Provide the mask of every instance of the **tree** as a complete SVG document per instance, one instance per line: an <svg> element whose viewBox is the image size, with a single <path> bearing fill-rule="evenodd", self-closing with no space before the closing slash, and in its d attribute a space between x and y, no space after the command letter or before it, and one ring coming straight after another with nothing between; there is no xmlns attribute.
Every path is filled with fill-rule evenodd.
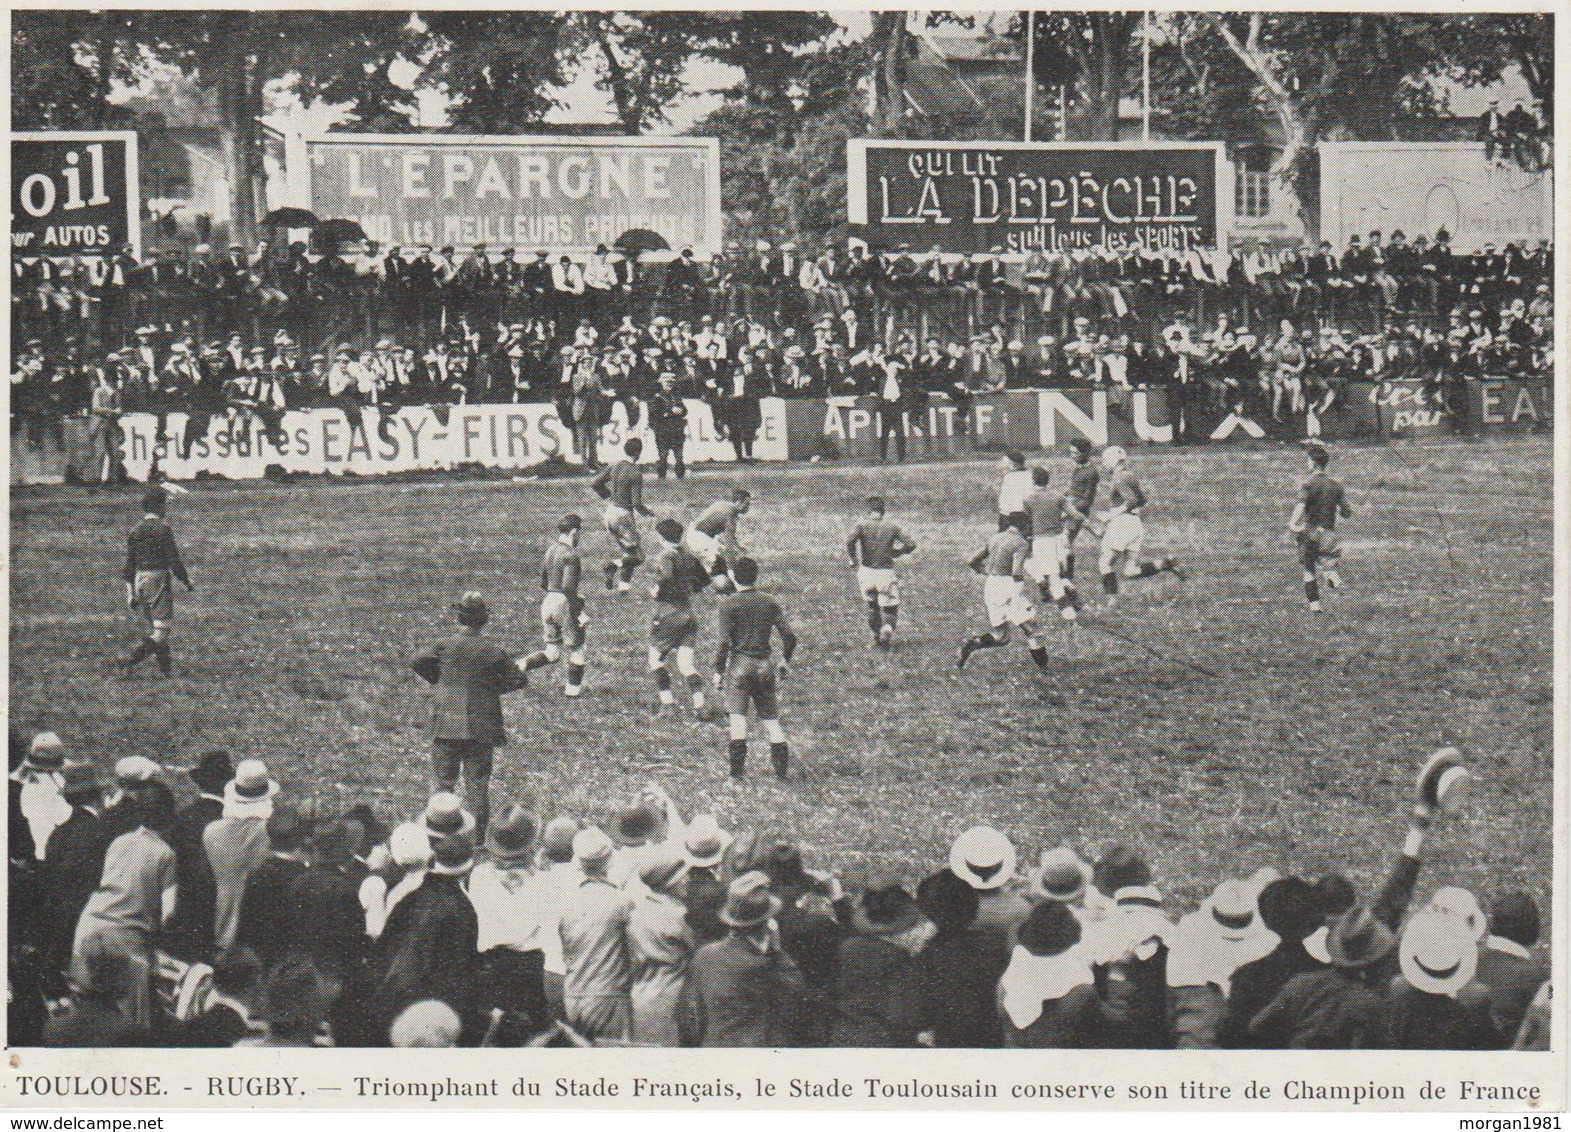
<svg viewBox="0 0 1571 1132"><path fill-rule="evenodd" d="M1450 78L1470 86L1488 85L1498 80L1512 66L1520 73L1546 120L1552 117L1554 102L1554 39L1553 16L1547 13L1493 13L1430 18L1441 56L1442 69Z"/></svg>
<svg viewBox="0 0 1571 1132"><path fill-rule="evenodd" d="M1042 11L1032 14L1034 76L1037 81L1057 85L1065 82L1066 71L1077 95L1076 133L1087 140L1117 140L1119 102L1126 92L1130 52L1144 15L1138 11L1105 11L1071 12Z"/></svg>
<svg viewBox="0 0 1571 1132"><path fill-rule="evenodd" d="M249 241L264 206L260 119L267 109L267 91L289 91L305 101L318 100L348 107L352 117L388 123L410 122L409 92L394 85L387 72L391 62L420 45L408 14L358 10L312 11L262 10L171 10L118 13L124 24L120 34L130 48L177 70L216 95L221 146L230 188L233 237Z"/></svg>
<svg viewBox="0 0 1571 1132"><path fill-rule="evenodd" d="M453 128L478 133L503 134L535 130L558 102L549 91L565 84L562 16L547 11L487 12L443 11L422 14L427 39L419 61L423 66L418 85L439 91L451 101L446 112Z"/></svg>
<svg viewBox="0 0 1571 1132"><path fill-rule="evenodd" d="M127 115L107 100L114 83L131 75L127 53L120 49L118 25L109 14L21 8L13 13L12 40L12 125L14 129L95 129L126 125Z"/></svg>

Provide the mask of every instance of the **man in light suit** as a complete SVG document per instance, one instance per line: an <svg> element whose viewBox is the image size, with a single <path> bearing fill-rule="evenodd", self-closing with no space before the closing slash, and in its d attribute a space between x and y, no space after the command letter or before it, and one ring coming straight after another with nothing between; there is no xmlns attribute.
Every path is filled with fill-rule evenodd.
<svg viewBox="0 0 1571 1132"><path fill-rule="evenodd" d="M481 594L469 591L452 607L461 628L458 633L438 643L413 660L411 668L436 689L433 705L433 775L438 792L455 792L462 771L466 800L476 820L477 837L484 834L489 814L489 786L496 748L507 742L500 696L526 687L527 677L513 657L481 635L490 615Z"/></svg>

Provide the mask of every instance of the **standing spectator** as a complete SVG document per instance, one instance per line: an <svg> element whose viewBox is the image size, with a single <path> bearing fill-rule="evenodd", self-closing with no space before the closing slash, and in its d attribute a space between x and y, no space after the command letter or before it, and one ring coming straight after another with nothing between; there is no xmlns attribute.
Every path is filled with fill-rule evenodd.
<svg viewBox="0 0 1571 1132"><path fill-rule="evenodd" d="M434 844L431 866L414 886L392 906L369 959L369 996L363 1007L364 1020L375 1044L387 1044L390 1024L412 1003L428 999L444 1002L472 1026L471 1010L479 930L476 914L462 886L473 864L473 844L467 834L453 834Z"/></svg>
<svg viewBox="0 0 1571 1132"><path fill-rule="evenodd" d="M1394 1049L1482 1050L1503 1048L1507 1041L1493 1023L1489 989L1474 980L1478 959L1478 944L1468 923L1460 917L1430 907L1412 916L1404 927L1399 947L1400 977L1392 984L1387 1017L1387 1046Z"/></svg>
<svg viewBox="0 0 1571 1132"><path fill-rule="evenodd" d="M70 816L52 832L39 876L38 895L42 903L39 939L46 988L54 998L59 996L60 982L71 958L77 923L86 904L98 886L108 848L118 833L102 819L105 783L97 764L85 761L67 761L61 769L60 794L71 807ZM21 926L13 922L13 934Z"/></svg>
<svg viewBox="0 0 1571 1132"><path fill-rule="evenodd" d="M1316 887L1299 877L1288 877L1271 881L1259 892L1258 910L1264 926L1280 940L1266 956L1236 968L1231 979L1226 1012L1216 1028L1217 1044L1223 1048L1249 1048L1254 1042L1249 1030L1252 1018L1274 1000L1280 990L1297 975L1323 970L1323 965L1308 952L1303 941L1320 927L1321 915Z"/></svg>
<svg viewBox="0 0 1571 1132"><path fill-rule="evenodd" d="M364 915L358 892L366 874L355 858L356 841L363 836L364 825L354 819L339 819L316 826L310 837L310 867L296 876L284 898L284 910L296 919L291 950L308 958L323 975L347 988L359 977L367 946Z"/></svg>
<svg viewBox="0 0 1571 1132"><path fill-rule="evenodd" d="M681 894L687 868L682 851L666 844L645 855L638 875L642 886L632 900L625 932L632 965L630 996L632 1038L640 1044L670 1047L679 1044L678 1009L689 966L698 941L687 921Z"/></svg>
<svg viewBox="0 0 1571 1132"><path fill-rule="evenodd" d="M476 865L469 878L468 893L478 920L478 956L475 1008L482 1013L502 1011L497 1044L513 1045L548 1028L550 1015L544 984L546 920L557 896L531 866L535 828L534 819L519 805L505 807L488 833L486 844L489 860Z"/></svg>
<svg viewBox="0 0 1571 1132"><path fill-rule="evenodd" d="M134 799L137 827L117 838L109 848L99 885L87 903L78 922L73 947L72 980L77 987L93 987L95 978L90 959L106 952L124 961L124 979L116 978L123 1013L136 1025L146 1027L152 1023L151 980L154 968L154 950L162 927L173 912L177 885L174 854L162 836L174 813L173 797L168 788L159 783L142 789Z"/></svg>
<svg viewBox="0 0 1571 1132"><path fill-rule="evenodd" d="M496 748L507 743L500 697L524 687L528 678L509 655L481 635L491 616L482 595L471 590L452 607L460 632L432 646L414 659L411 666L422 679L436 688L433 704L433 777L438 792L455 792L461 773L468 804L475 816L477 836L484 836L489 817L489 788Z"/></svg>
<svg viewBox="0 0 1571 1132"><path fill-rule="evenodd" d="M869 1048L908 1048L916 1046L926 1020L923 992L916 956L934 930L905 889L891 879L869 882L851 914L852 933L840 945L836 963L837 974L830 1002L832 1016L826 1045Z"/></svg>
<svg viewBox="0 0 1571 1132"><path fill-rule="evenodd" d="M1099 1048L1104 1045L1102 1006L1085 953L1075 946L1081 939L1081 925L1069 908L1057 902L1047 901L1035 906L1020 926L1018 939L998 987L998 1003L1003 1022L1003 1036L1005 1048L1058 1049Z"/></svg>
<svg viewBox="0 0 1571 1132"><path fill-rule="evenodd" d="M946 868L925 878L917 887L916 901L937 932L916 957L917 978L924 1005L924 1043L940 1048L997 1048L1001 1037L995 994L1004 966L991 954L986 938L971 931L979 904L976 890Z"/></svg>
<svg viewBox="0 0 1571 1132"><path fill-rule="evenodd" d="M586 1038L625 1041L630 1035L632 966L627 944L628 902L626 895L608 879L607 871L615 848L608 836L596 826L579 831L573 839L573 857L582 876L576 887L564 892L560 932L565 970L563 993L565 1021Z"/></svg>
<svg viewBox="0 0 1571 1132"><path fill-rule="evenodd" d="M223 816L203 829L202 843L214 880L214 945L220 953L235 942L246 881L253 869L266 859L270 851L267 823L273 812L273 799L280 787L271 778L265 764L259 760L242 760L232 780L225 786Z"/></svg>
<svg viewBox="0 0 1571 1132"><path fill-rule="evenodd" d="M1388 977L1381 963L1397 944L1392 931L1365 907L1353 907L1337 923L1327 938L1330 966L1295 976L1249 1024L1248 1031L1260 1048L1309 1049L1376 1049L1385 1046L1388 1004L1383 984Z"/></svg>
<svg viewBox="0 0 1571 1132"><path fill-rule="evenodd" d="M213 954L215 901L214 876L204 848L203 839L206 827L223 817L225 788L235 775L231 758L227 751L209 751L187 773L199 794L176 813L169 832L169 842L176 855L179 892L175 914L166 931L165 949L178 958L193 961Z"/></svg>
<svg viewBox="0 0 1571 1132"><path fill-rule="evenodd" d="M309 822L294 805L286 804L276 805L266 824L270 853L248 873L241 897L235 935L235 944L252 950L267 969L283 956L297 949L303 938L316 928L302 920L294 896L294 887L309 871L302 853L311 832Z"/></svg>
<svg viewBox="0 0 1571 1132"><path fill-rule="evenodd" d="M1488 933L1478 950L1477 979L1488 987L1495 1024L1501 1034L1510 1036L1516 1033L1538 988L1550 975L1544 956L1534 950L1540 939L1541 923L1538 905L1530 894L1523 892L1507 892L1490 900Z"/></svg>
<svg viewBox="0 0 1571 1132"><path fill-rule="evenodd" d="M1278 938L1266 929L1258 916L1256 891L1246 883L1230 879L1219 884L1197 910L1179 921L1168 958L1166 973L1175 1047L1183 1049L1216 1048L1216 1031L1226 1010L1226 1001L1234 971L1244 964L1265 957L1275 946Z"/></svg>
<svg viewBox="0 0 1571 1132"><path fill-rule="evenodd" d="M20 785L20 811L28 826L36 860L43 861L46 857L48 843L55 829L71 816L72 806L61 794L61 772L65 762L65 746L55 732L39 732L31 741L28 752L21 765L12 775L12 780Z"/></svg>
<svg viewBox="0 0 1571 1132"><path fill-rule="evenodd" d="M978 826L964 831L952 844L949 863L951 871L976 891L978 896L978 912L970 929L1000 971L1007 962L1014 931L1030 911L1030 905L1010 887L1016 868L1016 851L1009 839L995 828Z"/></svg>
<svg viewBox="0 0 1571 1132"><path fill-rule="evenodd" d="M767 875L756 871L743 874L731 882L720 918L730 931L725 938L700 948L695 956L684 988L679 1025L682 1044L688 1047L733 1048L737 1047L770 1048L798 1046L807 1025L803 980L795 963L783 950L773 920L783 905L771 892Z"/></svg>

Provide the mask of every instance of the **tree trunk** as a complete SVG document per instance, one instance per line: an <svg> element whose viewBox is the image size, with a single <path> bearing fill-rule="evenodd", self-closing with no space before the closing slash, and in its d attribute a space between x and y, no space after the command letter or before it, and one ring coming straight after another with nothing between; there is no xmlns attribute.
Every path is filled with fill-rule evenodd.
<svg viewBox="0 0 1571 1132"><path fill-rule="evenodd" d="M610 89L618 118L624 130L635 135L642 133L642 123L633 93L629 88L629 80L627 72L604 31L599 29L596 36L607 70L607 82Z"/></svg>
<svg viewBox="0 0 1571 1132"><path fill-rule="evenodd" d="M253 241L260 216L258 203L265 190L260 150L261 138L260 118L264 112L261 85L256 80L253 60L241 54L225 70L217 89L221 149L228 186L231 242L249 245Z"/></svg>
<svg viewBox="0 0 1571 1132"><path fill-rule="evenodd" d="M1081 131L1088 140L1117 140L1119 104L1122 96L1127 53L1139 15L1127 13L1091 13L1084 17L1091 35L1089 41L1076 34L1069 37L1069 50L1075 59L1079 73L1077 86L1085 107Z"/></svg>
<svg viewBox="0 0 1571 1132"><path fill-rule="evenodd" d="M905 117L905 88L906 56L909 50L910 33L907 27L908 12L875 12L872 38L877 46L875 51L876 69L873 77L877 111L872 123L875 135L889 135L899 133Z"/></svg>

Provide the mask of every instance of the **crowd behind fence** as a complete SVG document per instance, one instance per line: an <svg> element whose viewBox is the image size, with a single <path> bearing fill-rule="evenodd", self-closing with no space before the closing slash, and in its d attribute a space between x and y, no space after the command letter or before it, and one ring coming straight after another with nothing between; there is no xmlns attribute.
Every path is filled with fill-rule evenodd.
<svg viewBox="0 0 1571 1132"><path fill-rule="evenodd" d="M1417 378L1443 388L1478 377L1550 377L1553 357L1553 249L1548 241L1454 253L1444 229L1434 236L1354 236L1339 253L1328 244L1279 250L1263 242L1242 251L1089 248L1058 255L1004 256L999 249L971 257L861 245L731 247L701 263L689 248L658 260L605 248L580 259L514 250L401 249L320 256L300 243L136 260L127 249L107 260L17 260L13 282L13 433L57 434L61 417L87 414L107 424L124 411L188 412L187 436L218 414L253 414L274 429L285 410L336 405L352 413L404 405L553 402L576 432L587 436L623 401L631 421L643 420L660 391L711 401L717 422L745 434L763 396L862 395L916 408L935 395L965 405L979 393L1027 387L1167 387L1186 403L1238 404L1277 420L1328 404L1349 380Z"/></svg>

